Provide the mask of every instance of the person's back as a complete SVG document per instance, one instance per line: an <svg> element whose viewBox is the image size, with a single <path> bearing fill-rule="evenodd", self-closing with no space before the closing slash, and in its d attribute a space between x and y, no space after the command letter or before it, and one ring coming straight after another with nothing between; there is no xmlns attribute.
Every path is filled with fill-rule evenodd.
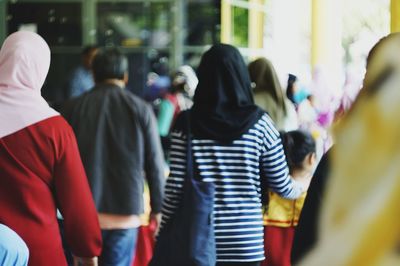
<svg viewBox="0 0 400 266"><path fill-rule="evenodd" d="M196 137L192 140L195 162L203 181L216 183L217 192L215 196L214 215L218 260L221 261L262 260L263 252L263 221L261 209L261 190L268 186L282 195L289 198L294 198L299 195L291 188L291 184L285 184L278 181L287 175L286 162L281 160L284 156L280 149L281 143L278 132L273 128L273 123L266 113L258 122L239 138L231 142L226 143L208 139L197 139ZM176 194L176 188L182 185L186 173L181 169L181 160L185 158L186 136L181 132L175 130L172 134L171 153L171 174L166 187L167 203L176 206L167 195ZM164 223L169 219L168 208L165 209ZM265 182L262 187L261 182Z"/></svg>
<svg viewBox="0 0 400 266"><path fill-rule="evenodd" d="M296 198L302 193L302 186L290 179L279 134L268 115L254 104L250 88L250 82L246 67L240 54L236 49L228 45L216 45L204 54L199 69L199 82L194 99L194 106L190 111L193 136L192 142L195 170L204 182L211 182L215 184L214 206L213 217L217 256L217 265L257 265L264 259L261 202L261 194L266 185L283 196L289 198ZM187 137L183 127L178 123L172 134L171 157L171 173L167 181L163 211L162 231L179 206L181 201L186 170L186 143Z"/></svg>
<svg viewBox="0 0 400 266"><path fill-rule="evenodd" d="M66 265L56 215L56 208L60 210L65 220L65 233L68 244L75 256L89 258L99 255L101 247L101 239L98 221L90 191L72 130L63 118L48 106L39 93L46 76L50 62L50 51L46 43L36 34L24 32L17 32L8 37L0 51L0 120L3 122L0 127L0 221L9 226L24 239L30 251L29 265ZM35 53L32 53L31 47L35 47Z"/></svg>
<svg viewBox="0 0 400 266"><path fill-rule="evenodd" d="M145 178L149 180L151 195L152 213L157 214L161 208L163 180L163 164L161 147L156 127L156 122L150 106L130 92L124 89L128 67L126 57L116 50L105 50L98 53L93 62L93 68L96 81L96 86L90 91L66 104L62 112L74 129L97 209L104 240L103 252L99 263L113 263L117 265L128 265L132 258L137 229L140 225L139 215L143 213L143 194ZM116 241L112 240L112 235L118 234L119 229L127 235ZM121 249L117 246L126 246ZM116 253L111 252L116 249ZM128 257L126 252L130 252Z"/></svg>

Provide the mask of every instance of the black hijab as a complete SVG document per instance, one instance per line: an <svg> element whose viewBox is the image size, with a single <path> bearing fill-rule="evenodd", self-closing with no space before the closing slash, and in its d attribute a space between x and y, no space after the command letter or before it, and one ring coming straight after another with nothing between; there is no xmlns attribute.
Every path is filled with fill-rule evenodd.
<svg viewBox="0 0 400 266"><path fill-rule="evenodd" d="M192 123L193 133L196 138L205 139L211 139L221 141L232 141L238 138L250 128L260 119L264 112L254 104L251 88L251 83L246 65L240 53L235 47L224 44L218 44L211 47L202 57L198 70L198 75L199 81L194 98L194 104L192 108Z"/></svg>

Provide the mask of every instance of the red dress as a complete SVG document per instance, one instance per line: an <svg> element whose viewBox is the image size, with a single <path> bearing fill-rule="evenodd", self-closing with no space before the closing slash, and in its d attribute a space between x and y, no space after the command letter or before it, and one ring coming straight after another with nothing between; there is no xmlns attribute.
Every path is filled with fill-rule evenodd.
<svg viewBox="0 0 400 266"><path fill-rule="evenodd" d="M17 232L26 243L30 251L29 266L59 266L66 265L66 261L63 251L56 215L56 207L60 210L64 218L64 228L67 242L73 254L80 257L91 257L99 255L101 251L101 233L94 204L88 183L80 157L75 138L71 128L61 116L55 116L27 127L10 135L0 138L0 221Z"/></svg>

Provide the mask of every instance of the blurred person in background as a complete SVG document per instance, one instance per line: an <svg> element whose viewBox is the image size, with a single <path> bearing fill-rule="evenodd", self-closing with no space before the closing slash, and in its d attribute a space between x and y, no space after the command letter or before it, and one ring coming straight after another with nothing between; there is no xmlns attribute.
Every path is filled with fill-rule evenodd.
<svg viewBox="0 0 400 266"><path fill-rule="evenodd" d="M172 79L172 84L170 90L164 96L161 101L158 113L158 126L160 134L163 137L168 136L171 126L180 112L190 109L193 104L192 96L193 97L198 81L197 77L193 69L189 66L185 65L178 68L177 72L175 74Z"/></svg>
<svg viewBox="0 0 400 266"><path fill-rule="evenodd" d="M179 113L191 108L193 104L193 100L192 100L198 81L197 77L193 69L190 66L187 65L179 67L172 80L172 85L168 93L164 95L159 104L157 116L158 128L161 138L165 157L168 162L169 155L170 135L170 131Z"/></svg>
<svg viewBox="0 0 400 266"><path fill-rule="evenodd" d="M367 69L361 92L355 103L334 130L335 136L335 145L331 165L332 173L328 181L318 226L318 240L315 247L299 265L326 265L327 261L331 265L399 265L400 259L398 248L400 237L400 225L399 221L400 211L398 204L400 200L400 151L399 140L400 124L398 120L400 95L400 58L398 54L400 50L400 33L394 33L380 40L371 50L367 59Z"/></svg>
<svg viewBox="0 0 400 266"><path fill-rule="evenodd" d="M40 266L67 265L63 250L56 214L57 207L64 218L64 228L66 240L74 256L84 265L97 265L97 257L101 251L101 234L95 208L73 131L64 119L48 105L41 95L40 91L47 75L50 64L50 50L46 42L36 33L22 31L11 34L5 41L0 51L0 212L0 222L14 230L26 243L30 251L29 266Z"/></svg>
<svg viewBox="0 0 400 266"><path fill-rule="evenodd" d="M293 242L291 258L291 262L296 265L314 246L318 238L318 221L321 211L321 207L329 178L331 169L331 159L334 147L334 144L321 158L315 171L309 188L307 194L297 227L296 228ZM342 118L349 110L357 97L349 97L345 90L349 89L354 94L358 93L358 82L354 82L349 81L345 83L344 93L341 102L346 104L341 104L337 111L335 113L334 124L340 123Z"/></svg>
<svg viewBox="0 0 400 266"><path fill-rule="evenodd" d="M92 71L92 61L98 50L98 46L91 45L84 48L81 55L81 65L77 67L73 70L67 83L67 98L76 97L94 87L94 81Z"/></svg>
<svg viewBox="0 0 400 266"><path fill-rule="evenodd" d="M297 110L298 105L310 95L310 93L304 88L299 86L299 81L298 77L293 74L288 74L288 79L286 91L286 97L293 103Z"/></svg>
<svg viewBox="0 0 400 266"><path fill-rule="evenodd" d="M151 70L147 76L146 88L143 97L148 103L152 104L156 114L157 114L158 110L157 105L159 104L159 100L167 93L171 85L171 79L169 73L168 58L164 56L158 56L153 59L151 63Z"/></svg>
<svg viewBox="0 0 400 266"><path fill-rule="evenodd" d="M277 75L275 69L270 61L265 58L259 58L248 65L251 82L255 85L254 90L254 100L257 105L266 111L273 121L278 130L290 131L298 128L298 124L296 112L293 103L291 102L285 97Z"/></svg>
<svg viewBox="0 0 400 266"><path fill-rule="evenodd" d="M314 67L311 84L310 85L310 94L312 94L314 98L313 101L313 105L317 112L317 120L320 126L326 129L329 128L333 121L335 111L336 111L339 105L339 90L335 90L329 78L326 70L323 66L319 65Z"/></svg>
<svg viewBox="0 0 400 266"><path fill-rule="evenodd" d="M144 203L143 196L145 180L147 179L150 191L151 212L150 220L158 226L160 219L160 215L164 183L164 164L162 151L155 118L151 106L125 89L128 79L128 60L117 48L111 48L99 51L93 61L93 71L96 84L94 88L80 96L69 101L64 107L62 112L71 125L76 135L79 148L92 191L97 210L103 237L103 250L99 259L100 265L131 266L133 260L138 230L141 224L140 216L144 211Z"/></svg>

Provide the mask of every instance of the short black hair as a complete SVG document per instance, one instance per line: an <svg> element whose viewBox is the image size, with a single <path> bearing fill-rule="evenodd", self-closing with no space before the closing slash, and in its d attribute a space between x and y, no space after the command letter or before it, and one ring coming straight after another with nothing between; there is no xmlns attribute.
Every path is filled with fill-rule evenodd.
<svg viewBox="0 0 400 266"><path fill-rule="evenodd" d="M115 48L107 48L109 49L99 50L94 59L92 65L93 74L96 82L101 82L107 79L123 79L125 74L128 70L128 62L127 58L119 49Z"/></svg>
<svg viewBox="0 0 400 266"><path fill-rule="evenodd" d="M316 143L314 139L310 133L306 131L300 130L295 130L293 131L285 132L281 132L281 136L286 157L289 167L292 171L293 168L302 168L302 164L307 155L311 153L316 153Z"/></svg>
<svg viewBox="0 0 400 266"><path fill-rule="evenodd" d="M294 75L289 73L288 77L288 81L287 85L286 94L287 98L293 103L296 104L295 100L294 99L294 94L293 87L295 83L298 79L297 76Z"/></svg>

